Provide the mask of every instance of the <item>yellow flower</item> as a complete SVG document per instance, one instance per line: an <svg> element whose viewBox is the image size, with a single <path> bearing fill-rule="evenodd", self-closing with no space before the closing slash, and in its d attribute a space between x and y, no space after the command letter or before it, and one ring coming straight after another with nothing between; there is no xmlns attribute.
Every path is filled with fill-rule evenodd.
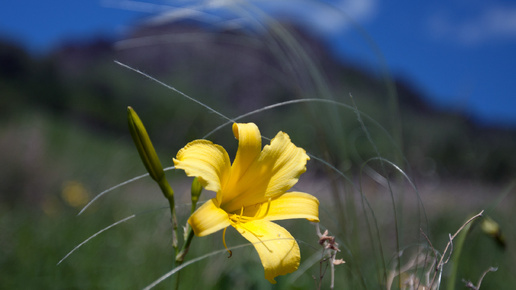
<svg viewBox="0 0 516 290"><path fill-rule="evenodd" d="M242 124L235 124L233 126L233 134L239 142L236 157L232 165L225 149L206 140L194 140L179 151L174 162L176 168L183 169L188 176L195 176L207 190L217 192L216 197L205 203L193 213L188 222L197 236L205 236L226 228L231 225L245 238L253 244L258 253L265 270L265 278L274 284L276 276L286 274L297 270L300 260L300 252L298 244L287 230L271 221L299 218L304 218L318 223L318 199L309 194L300 192L286 192L297 182L300 175L306 171L306 163L309 158L304 149L295 146L286 133L279 132L270 144L262 149L260 131L254 123Z"/></svg>

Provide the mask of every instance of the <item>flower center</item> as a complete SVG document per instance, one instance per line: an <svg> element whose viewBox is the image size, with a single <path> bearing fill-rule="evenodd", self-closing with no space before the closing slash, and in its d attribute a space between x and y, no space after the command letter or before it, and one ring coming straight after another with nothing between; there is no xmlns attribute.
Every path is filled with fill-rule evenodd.
<svg viewBox="0 0 516 290"><path fill-rule="evenodd" d="M244 216L244 207L241 208L240 214L228 214L229 216L230 223L233 227L237 228L237 226L241 228L245 231L249 232L253 235L271 252L272 252L261 239L260 240L261 235L256 234L246 228L244 224L251 221L262 219L266 217L268 213L270 208L271 198L269 198L267 203L267 207L264 213L259 215L251 216ZM225 241L225 237L227 226L223 231L223 243L225 247L229 254L228 258L232 257L232 251L228 249ZM260 204L260 208L256 212L256 214L260 212L263 204Z"/></svg>

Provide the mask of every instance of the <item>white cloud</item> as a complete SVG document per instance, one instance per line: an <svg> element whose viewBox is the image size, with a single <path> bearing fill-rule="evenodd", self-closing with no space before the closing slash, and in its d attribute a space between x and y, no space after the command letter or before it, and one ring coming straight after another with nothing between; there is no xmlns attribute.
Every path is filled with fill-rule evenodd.
<svg viewBox="0 0 516 290"><path fill-rule="evenodd" d="M516 7L493 6L482 10L481 12L467 19L458 20L460 15L450 15L449 13L441 12L430 17L429 26L432 33L437 39L442 40L458 42L461 44L470 45L479 44L491 41L499 40L516 39Z"/></svg>
<svg viewBox="0 0 516 290"><path fill-rule="evenodd" d="M377 12L378 4L375 0L350 0L346 1L341 1L335 6L352 17L358 21L366 20L367 21L371 19Z"/></svg>
<svg viewBox="0 0 516 290"><path fill-rule="evenodd" d="M351 26L352 22L360 24L369 21L376 14L377 6L377 0L328 0L324 1L304 0L291 0L275 1L268 1L274 3L274 8L271 4L271 14L277 14L282 15L306 25L310 25L312 29L328 33L341 31L346 28ZM267 1L255 1L255 3L262 3Z"/></svg>
<svg viewBox="0 0 516 290"><path fill-rule="evenodd" d="M360 24L369 21L377 12L377 0L248 0L205 0L197 1L193 0L187 1L183 0L171 1L164 5L151 4L139 1L123 1L118 2L134 8L158 12L148 21L153 24L171 22L187 18L197 19L222 25L229 20L231 24L237 19L243 22L253 23L256 19L249 19L249 17L259 17L255 9L260 10L274 17L285 17L291 21L300 23L317 31L328 33L341 31L349 27L352 22ZM224 17L231 17L224 22Z"/></svg>

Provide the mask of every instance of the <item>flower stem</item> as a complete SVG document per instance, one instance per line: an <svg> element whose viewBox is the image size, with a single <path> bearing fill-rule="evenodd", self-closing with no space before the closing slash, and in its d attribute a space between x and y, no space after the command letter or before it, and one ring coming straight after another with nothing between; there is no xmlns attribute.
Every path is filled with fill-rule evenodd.
<svg viewBox="0 0 516 290"><path fill-rule="evenodd" d="M193 230L189 227L188 227L186 236L185 241L180 252L176 255L176 263L177 265L181 265L182 264L187 253L188 253L191 242L193 240L194 234Z"/></svg>
<svg viewBox="0 0 516 290"><path fill-rule="evenodd" d="M194 232L187 222L186 224L184 236L185 240L181 249L176 255L176 265L181 265L182 264L187 253L188 253L191 242L194 236ZM197 177L193 181L191 187L191 198L192 204L191 211L192 215L195 212L197 203L201 194L203 189Z"/></svg>
<svg viewBox="0 0 516 290"><path fill-rule="evenodd" d="M178 235L177 230L178 226L175 210L174 192L173 190L164 176L158 182L159 185L162 192L167 199L169 203L170 207L172 226L172 245L175 250L176 256L179 251L178 246L178 241L177 237Z"/></svg>

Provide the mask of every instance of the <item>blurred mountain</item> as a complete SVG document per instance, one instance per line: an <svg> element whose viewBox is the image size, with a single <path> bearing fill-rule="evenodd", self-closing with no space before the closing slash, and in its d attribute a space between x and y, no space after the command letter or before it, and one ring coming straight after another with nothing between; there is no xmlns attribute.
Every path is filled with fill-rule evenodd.
<svg viewBox="0 0 516 290"><path fill-rule="evenodd" d="M512 177L516 167L516 158L512 152L516 145L516 132L507 129L479 127L459 112L446 112L432 107L424 101L423 93L407 79L398 78L390 79L358 67L351 60L336 62L318 38L288 23L269 34L246 30L223 30L190 21L158 26L144 26L135 28L125 40L115 42L109 39L95 39L63 45L48 56L36 57L27 54L22 48L6 43L0 43L0 107L2 120L14 117L20 112L30 110L46 110L64 121L75 123L81 127L98 133L127 138L125 108L131 104L140 113L158 146L180 148L184 142L201 136L214 127L212 115L206 114L206 110L163 87L114 63L117 60L167 83L231 117L283 101L306 98L326 98L352 105L349 95L353 95L357 107L390 129L394 114L400 120L404 152L418 174L437 173L448 176L499 181ZM281 119L270 115L271 121L284 122L285 126L298 126L300 118L298 111L285 111ZM343 127L356 122L356 115L350 110L348 116L340 116ZM182 124L173 128L173 134L160 134L168 124ZM297 133L301 144L304 138L301 133ZM324 113L324 107L318 111Z"/></svg>

